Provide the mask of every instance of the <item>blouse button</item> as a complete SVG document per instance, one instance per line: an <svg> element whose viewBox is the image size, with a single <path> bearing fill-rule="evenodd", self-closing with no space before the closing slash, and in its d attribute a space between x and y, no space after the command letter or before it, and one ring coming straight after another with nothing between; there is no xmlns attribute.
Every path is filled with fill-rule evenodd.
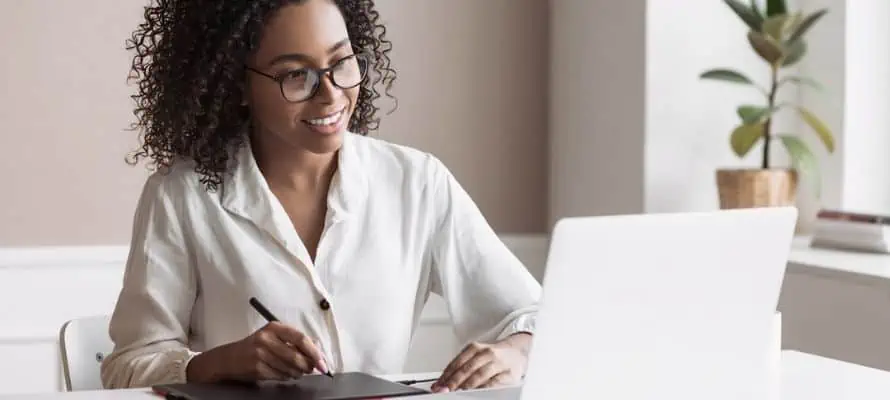
<svg viewBox="0 0 890 400"><path fill-rule="evenodd" d="M326 299L322 299L321 301L320 299L319 305L321 309L326 311L330 309L330 304Z"/></svg>

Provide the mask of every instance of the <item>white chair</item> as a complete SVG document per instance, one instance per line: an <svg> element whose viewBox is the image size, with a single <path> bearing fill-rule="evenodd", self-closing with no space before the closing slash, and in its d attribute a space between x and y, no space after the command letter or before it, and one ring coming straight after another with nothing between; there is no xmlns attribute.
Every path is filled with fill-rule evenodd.
<svg viewBox="0 0 890 400"><path fill-rule="evenodd" d="M101 363L104 358L113 348L113 343L108 335L109 316L90 316L92 317L79 318L68 321L61 327L59 340L62 366L66 391L95 390L103 389L100 372Z"/></svg>

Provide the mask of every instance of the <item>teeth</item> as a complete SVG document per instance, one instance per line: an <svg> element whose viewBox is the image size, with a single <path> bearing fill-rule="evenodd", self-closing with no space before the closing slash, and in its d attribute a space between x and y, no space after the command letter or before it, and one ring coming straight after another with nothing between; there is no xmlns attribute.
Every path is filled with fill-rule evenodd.
<svg viewBox="0 0 890 400"><path fill-rule="evenodd" d="M323 118L306 120L311 125L321 126L333 124L339 120L341 115L344 111L340 111L330 116Z"/></svg>

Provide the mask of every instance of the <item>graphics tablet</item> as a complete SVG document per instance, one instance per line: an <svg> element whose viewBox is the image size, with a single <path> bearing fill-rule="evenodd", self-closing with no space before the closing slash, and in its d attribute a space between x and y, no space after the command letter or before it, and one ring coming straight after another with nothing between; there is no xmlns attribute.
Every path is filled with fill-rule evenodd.
<svg viewBox="0 0 890 400"><path fill-rule="evenodd" d="M201 384L193 383L158 385L152 387L155 392L164 395L169 399L196 400L233 400L240 399L275 400L348 400L378 398L386 398L428 394L427 391L389 381L364 373L353 372L349 373L335 374L333 378L323 375L307 375L295 380L285 381L272 381L253 383L231 383Z"/></svg>

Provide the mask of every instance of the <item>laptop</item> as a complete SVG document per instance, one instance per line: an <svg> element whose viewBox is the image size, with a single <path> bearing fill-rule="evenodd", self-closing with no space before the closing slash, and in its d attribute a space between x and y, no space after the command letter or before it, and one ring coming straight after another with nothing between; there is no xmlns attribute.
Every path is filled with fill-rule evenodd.
<svg viewBox="0 0 890 400"><path fill-rule="evenodd" d="M553 231L543 284L543 299L523 387L463 392L422 397L505 400L573 399L578 398L636 400L666 399L701 400L758 400L774 398L778 392L774 366L773 323L798 214L793 206L699 212L567 218L559 221Z"/></svg>

